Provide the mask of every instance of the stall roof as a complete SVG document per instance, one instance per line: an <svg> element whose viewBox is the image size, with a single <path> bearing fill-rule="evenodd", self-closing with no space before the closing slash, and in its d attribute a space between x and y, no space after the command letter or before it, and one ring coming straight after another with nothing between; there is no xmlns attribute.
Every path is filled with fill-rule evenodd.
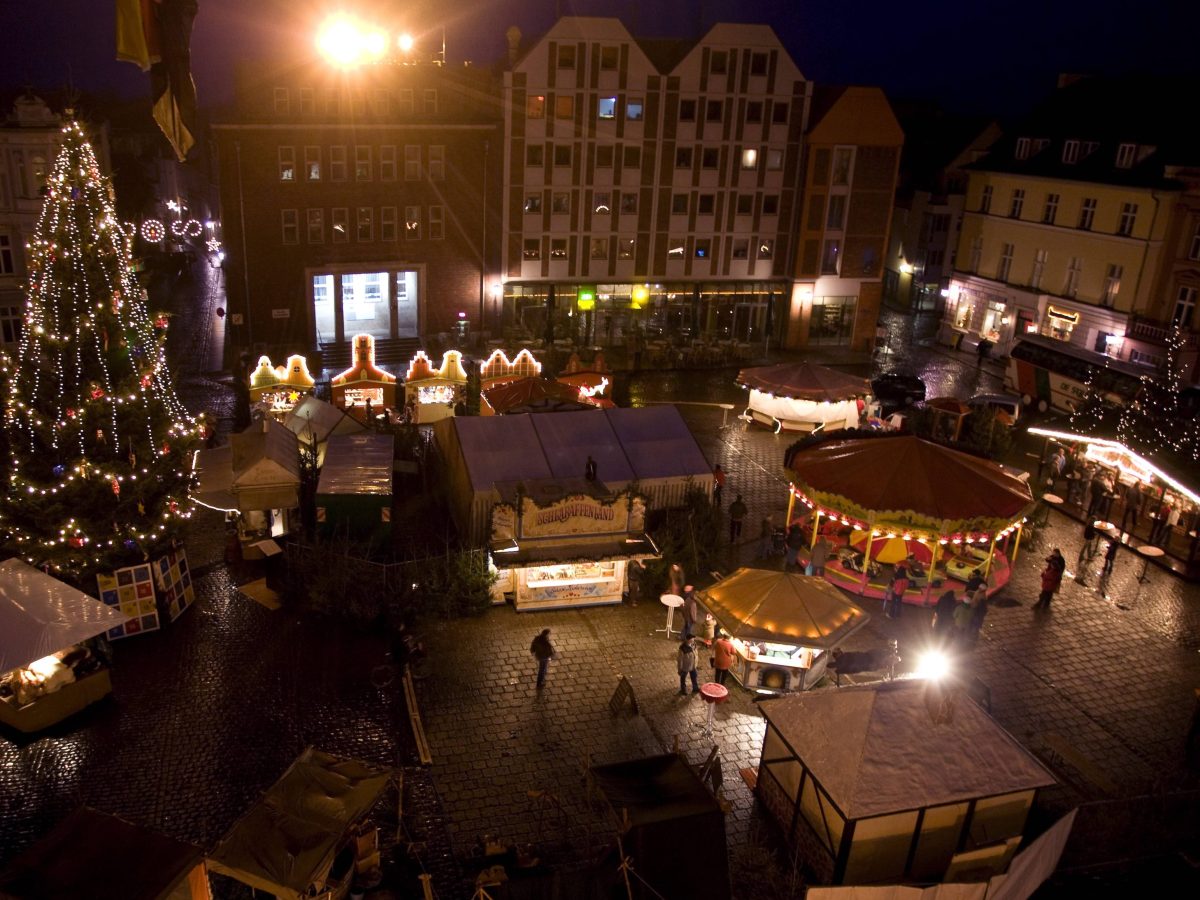
<svg viewBox="0 0 1200 900"><path fill-rule="evenodd" d="M309 747L257 803L238 820L209 856L210 869L225 874L253 887L272 892L285 900L301 900L312 884L323 883L349 827L364 818L380 797L389 779L389 771L355 760L336 757Z"/></svg>
<svg viewBox="0 0 1200 900"><path fill-rule="evenodd" d="M283 421L284 426L306 442L314 440L318 443L324 443L331 435L360 433L365 430L365 426L339 408L319 398L310 395L305 397L288 412Z"/></svg>
<svg viewBox="0 0 1200 900"><path fill-rule="evenodd" d="M847 818L856 819L1044 787L1057 783L1049 771L983 710L965 695L957 697L950 716L934 716L939 700L926 692L937 688L936 682L906 680L797 694L761 704L761 710Z"/></svg>
<svg viewBox="0 0 1200 900"><path fill-rule="evenodd" d="M390 496L392 492L394 441L393 435L375 434L333 435L329 440L317 490L318 495L371 495Z"/></svg>
<svg viewBox="0 0 1200 900"><path fill-rule="evenodd" d="M743 369L739 372L737 383L747 387L782 397L822 402L837 402L871 394L871 384L865 379L847 374L831 368L806 362L798 362Z"/></svg>
<svg viewBox="0 0 1200 900"><path fill-rule="evenodd" d="M676 754L666 754L591 768L590 773L596 786L614 810L627 810L631 824L637 826L720 812L720 804L683 758Z"/></svg>
<svg viewBox="0 0 1200 900"><path fill-rule="evenodd" d="M809 647L830 649L870 620L870 615L824 578L763 569L741 568L700 593L699 600L733 636L750 641L771 641Z"/></svg>
<svg viewBox="0 0 1200 900"><path fill-rule="evenodd" d="M300 480L298 445L296 435L281 424L271 419L265 419L242 432L231 436L233 483L234 494L241 490L280 485L298 485Z"/></svg>
<svg viewBox="0 0 1200 900"><path fill-rule="evenodd" d="M590 411L536 416L534 423L542 448L554 476L560 478L583 475L589 454L596 463L598 480L608 484L621 485L635 479L636 475L625 448L613 428L609 409L602 416Z"/></svg>
<svg viewBox="0 0 1200 900"><path fill-rule="evenodd" d="M0 898L16 900L77 900L85 897L91 900L160 900L171 895L171 891L201 860L201 849L87 807L78 807L50 832L13 861L0 877Z"/></svg>
<svg viewBox="0 0 1200 900"><path fill-rule="evenodd" d="M676 407L669 405L657 405L638 409L614 408L606 411L606 415L638 479L711 476L712 469ZM609 478L602 468L599 473L601 478Z"/></svg>
<svg viewBox="0 0 1200 900"><path fill-rule="evenodd" d="M125 614L83 593L21 560L9 559L0 564L0 674L21 667L121 624L129 618Z"/></svg>
<svg viewBox="0 0 1200 900"><path fill-rule="evenodd" d="M487 389L483 392L485 400L497 414L506 414L540 412L587 411L596 408L593 404L586 403L580 399L578 388L545 377L536 376L524 378Z"/></svg>

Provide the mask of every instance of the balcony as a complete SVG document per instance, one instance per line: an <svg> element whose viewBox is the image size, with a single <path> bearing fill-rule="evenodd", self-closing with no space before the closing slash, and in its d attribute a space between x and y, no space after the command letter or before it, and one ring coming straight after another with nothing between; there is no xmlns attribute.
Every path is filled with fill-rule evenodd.
<svg viewBox="0 0 1200 900"><path fill-rule="evenodd" d="M1172 330L1170 324L1135 314L1130 316L1126 334L1126 338L1137 339L1162 346L1167 346ZM1183 332L1184 339L1183 348L1193 350L1198 347L1198 335L1194 332Z"/></svg>

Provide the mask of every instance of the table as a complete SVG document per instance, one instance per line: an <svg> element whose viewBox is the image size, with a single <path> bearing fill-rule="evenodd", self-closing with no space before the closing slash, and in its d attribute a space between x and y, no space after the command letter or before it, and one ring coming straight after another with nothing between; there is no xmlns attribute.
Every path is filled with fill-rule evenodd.
<svg viewBox="0 0 1200 900"><path fill-rule="evenodd" d="M681 607L685 601L681 596L673 594L661 594L660 601L667 609L666 627L662 629L655 629L655 633L664 632L669 639L674 629L676 634L681 633L673 628L673 614L675 609Z"/></svg>
<svg viewBox="0 0 1200 900"><path fill-rule="evenodd" d="M1144 557L1143 569L1138 577L1139 583L1144 583L1148 580L1148 566L1151 559L1161 557L1165 555L1165 551L1161 548L1151 545L1144 545L1137 548L1137 552Z"/></svg>
<svg viewBox="0 0 1200 900"><path fill-rule="evenodd" d="M716 705L725 702L728 698L729 693L727 688L721 684L710 682L702 685L700 689L701 698L707 705L706 721L702 733L707 738L711 738L713 733L713 723Z"/></svg>
<svg viewBox="0 0 1200 900"><path fill-rule="evenodd" d="M1041 496L1043 501L1055 507L1060 506L1064 503L1064 499L1056 494L1046 493Z"/></svg>

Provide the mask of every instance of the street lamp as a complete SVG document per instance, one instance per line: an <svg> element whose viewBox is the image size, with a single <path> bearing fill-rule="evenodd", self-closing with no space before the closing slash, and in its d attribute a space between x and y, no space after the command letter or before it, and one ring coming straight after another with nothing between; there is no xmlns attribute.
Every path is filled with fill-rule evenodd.
<svg viewBox="0 0 1200 900"><path fill-rule="evenodd" d="M346 15L337 15L326 20L319 29L316 43L319 51L333 64L347 68L367 63L377 62L385 56L389 42L387 35L383 30L367 26Z"/></svg>

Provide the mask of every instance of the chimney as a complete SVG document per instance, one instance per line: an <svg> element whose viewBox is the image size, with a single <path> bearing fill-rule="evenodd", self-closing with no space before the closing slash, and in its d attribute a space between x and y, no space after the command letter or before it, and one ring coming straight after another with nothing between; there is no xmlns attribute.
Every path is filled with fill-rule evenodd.
<svg viewBox="0 0 1200 900"><path fill-rule="evenodd" d="M509 27L506 32L506 38L508 46L508 61L511 68L515 63L519 52L522 35L520 29L515 25Z"/></svg>

